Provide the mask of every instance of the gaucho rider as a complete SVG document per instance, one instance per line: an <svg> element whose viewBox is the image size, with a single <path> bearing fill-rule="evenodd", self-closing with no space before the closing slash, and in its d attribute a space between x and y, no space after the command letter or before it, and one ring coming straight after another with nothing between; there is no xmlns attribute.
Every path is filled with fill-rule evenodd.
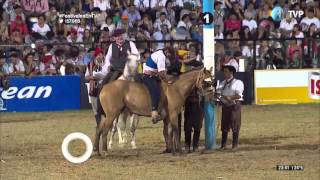
<svg viewBox="0 0 320 180"><path fill-rule="evenodd" d="M115 80L121 76L124 70L125 66L128 56L128 51L132 53L132 54L136 54L139 55L139 51L134 43L130 41L124 40L124 36L125 30L121 29L118 29L114 30L113 35L114 42L109 45L108 51L105 58L105 63L103 67L102 68L102 72L105 76L102 83L100 88L99 93L104 85L110 82ZM104 114L103 110L101 106L99 98L98 99L98 114L100 118L102 114ZM100 124L101 118L97 123L97 127Z"/></svg>
<svg viewBox="0 0 320 180"><path fill-rule="evenodd" d="M168 79L166 71L166 57L171 57L172 53L169 47L164 49L160 49L152 53L145 63L143 65L143 81L147 88L150 94L152 102L152 110L151 115L153 124L154 123L156 123L161 120L161 118L158 112L158 107L160 100L160 96L161 94L159 84L159 78L164 80L167 81Z"/></svg>

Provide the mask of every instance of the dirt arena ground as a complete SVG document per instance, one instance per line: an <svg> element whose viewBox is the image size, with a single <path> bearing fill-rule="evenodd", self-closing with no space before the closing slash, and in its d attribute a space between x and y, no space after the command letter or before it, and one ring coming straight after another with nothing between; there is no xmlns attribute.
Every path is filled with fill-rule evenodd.
<svg viewBox="0 0 320 180"><path fill-rule="evenodd" d="M240 135L240 149L236 152L227 151L225 152L215 151L208 153L199 152L177 156L169 154L160 154L164 148L164 141L162 135L162 123L154 125L147 119L141 119L137 133L137 144L138 150L134 151L128 147L124 148L115 147L111 152L110 156L106 158L93 157L83 164L76 165L66 161L62 155L60 147L65 136L73 132L82 132L88 135L93 139L95 124L91 110L43 113L0 113L0 180L20 180L35 179L44 180L81 179L85 180L92 179L119 179L123 180L142 179L151 179L155 180L162 179L168 180L175 179L193 179L197 180L208 179L267 179L309 179L316 180L320 179L320 104L316 105L287 105L265 106L243 106L242 128ZM304 171L276 171L276 165L304 165ZM71 144L69 149L75 154L81 154L84 150L83 143L76 141ZM202 130L201 145L203 145L204 139ZM220 132L217 139L220 144ZM230 134L229 136L229 148L230 146Z"/></svg>

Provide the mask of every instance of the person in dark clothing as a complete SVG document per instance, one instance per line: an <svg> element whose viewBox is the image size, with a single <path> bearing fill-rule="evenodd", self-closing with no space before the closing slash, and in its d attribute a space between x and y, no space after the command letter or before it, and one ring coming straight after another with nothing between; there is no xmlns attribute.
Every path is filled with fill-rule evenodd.
<svg viewBox="0 0 320 180"><path fill-rule="evenodd" d="M101 89L104 85L117 79L121 76L124 70L126 62L128 55L128 51L132 53L132 54L136 54L138 55L140 54L134 43L130 41L125 41L123 35L126 31L122 29L116 29L113 33L113 38L116 42L111 43L108 49L108 51L105 58L105 63L102 68L102 74L106 76L104 78L100 85L98 94L100 94ZM99 117L101 118L101 115L104 115L104 112L100 103L100 101L98 97L97 108L97 112ZM101 119L98 119L97 124L98 126L100 123Z"/></svg>

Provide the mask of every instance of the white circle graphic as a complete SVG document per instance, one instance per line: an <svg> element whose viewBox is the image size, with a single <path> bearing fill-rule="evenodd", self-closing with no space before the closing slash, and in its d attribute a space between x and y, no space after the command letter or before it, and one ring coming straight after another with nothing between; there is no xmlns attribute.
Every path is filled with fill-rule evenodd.
<svg viewBox="0 0 320 180"><path fill-rule="evenodd" d="M92 153L93 149L93 145L89 137L86 135L82 133L78 132L74 132L65 137L64 139L61 147L63 155L69 162L75 163L77 164L82 163L89 159ZM68 149L69 143L74 140L76 140L77 139L81 140L85 143L86 147L86 150L84 154L83 155L79 157L75 157L71 155Z"/></svg>

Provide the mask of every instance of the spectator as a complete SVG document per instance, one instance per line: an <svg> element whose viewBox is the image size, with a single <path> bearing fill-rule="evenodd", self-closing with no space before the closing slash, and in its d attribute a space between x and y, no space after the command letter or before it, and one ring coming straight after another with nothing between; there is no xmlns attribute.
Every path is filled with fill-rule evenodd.
<svg viewBox="0 0 320 180"><path fill-rule="evenodd" d="M266 2L260 10L259 9L258 16L258 20L261 21L265 19L266 19L270 18L271 12L270 6L269 6Z"/></svg>
<svg viewBox="0 0 320 180"><path fill-rule="evenodd" d="M25 68L23 63L21 59L19 59L18 55L15 53L14 53L10 55L9 72L10 75L18 76L26 74L25 73Z"/></svg>
<svg viewBox="0 0 320 180"><path fill-rule="evenodd" d="M224 59L223 59L221 64L221 68L226 65L230 65L236 68L237 73L239 69L239 65L238 63L234 58L232 55L232 52L228 50L226 52L225 50L225 55Z"/></svg>
<svg viewBox="0 0 320 180"><path fill-rule="evenodd" d="M11 34L10 37L10 41L13 43L24 43L24 39L22 34L19 29L14 29Z"/></svg>
<svg viewBox="0 0 320 180"><path fill-rule="evenodd" d="M169 32L168 27L166 24L162 24L161 26L161 30L160 31L156 31L152 36L154 40L170 40L171 38L171 36ZM164 49L165 46L164 43L157 43L155 48L154 49L154 50L163 49Z"/></svg>
<svg viewBox="0 0 320 180"><path fill-rule="evenodd" d="M237 18L237 19L242 20L244 19L244 12L240 5L238 1L234 1L232 4L232 9L230 11L231 14L235 14ZM229 6L228 6L229 8L231 7Z"/></svg>
<svg viewBox="0 0 320 180"><path fill-rule="evenodd" d="M142 20L139 24L139 27L145 30L146 32L151 33L153 32L153 25L151 19L150 21L150 16L148 14L144 14L146 15L143 15L143 19Z"/></svg>
<svg viewBox="0 0 320 180"><path fill-rule="evenodd" d="M254 4L251 0L248 5L247 9L246 9L244 14L249 13L253 14L252 15L252 18L256 20L257 18L257 12L254 6Z"/></svg>
<svg viewBox="0 0 320 180"><path fill-rule="evenodd" d="M173 8L173 2L171 0L167 0L167 1L164 8L163 7L161 11L158 11L161 13L162 12L166 13L167 18L172 26L175 26L176 24L176 14Z"/></svg>
<svg viewBox="0 0 320 180"><path fill-rule="evenodd" d="M24 23L21 16L16 16L16 20L11 23L10 26L10 34L12 34L16 28L17 29L18 29L21 34L23 38L27 35L29 34L28 31L27 25Z"/></svg>
<svg viewBox="0 0 320 180"><path fill-rule="evenodd" d="M191 39L190 34L185 27L178 27L180 28L176 28L173 32L172 30L172 38L175 40L186 40Z"/></svg>
<svg viewBox="0 0 320 180"><path fill-rule="evenodd" d="M103 28L108 28L110 36L112 34L115 29L115 23L114 25L112 17L108 16L106 19L106 23L102 24L101 26L101 30L105 29Z"/></svg>
<svg viewBox="0 0 320 180"><path fill-rule="evenodd" d="M308 32L306 33L306 37L315 38L319 38L320 36L320 31L318 30L317 32L317 28L315 24L314 23L310 24L310 25L308 29Z"/></svg>
<svg viewBox="0 0 320 180"><path fill-rule="evenodd" d="M249 29L252 35L253 34L254 34L257 28L257 23L253 18L253 14L250 12L246 12L244 16L245 16L245 18L242 22L242 27L247 26Z"/></svg>
<svg viewBox="0 0 320 180"><path fill-rule="evenodd" d="M77 30L72 28L70 31L70 33L67 38L67 42L72 43L77 43L75 42L79 43L84 41L83 40L81 36L79 36Z"/></svg>
<svg viewBox="0 0 320 180"><path fill-rule="evenodd" d="M281 20L280 24L280 28L281 34L285 37L289 37L291 32L292 32L294 25L298 23L297 22L296 19L292 18L291 17L288 13L285 18Z"/></svg>
<svg viewBox="0 0 320 180"><path fill-rule="evenodd" d="M14 16L12 15L15 14L14 10L14 6L19 5L20 5L20 1L18 0L6 0L4 4L3 5L4 12L3 15L3 19L6 23L10 22L10 16Z"/></svg>
<svg viewBox="0 0 320 180"><path fill-rule="evenodd" d="M0 57L0 78L1 78L10 74L10 67L8 63L6 63L6 54L3 52L1 52Z"/></svg>
<svg viewBox="0 0 320 180"><path fill-rule="evenodd" d="M160 17L155 21L154 26L153 25L155 31L160 30L161 30L161 27L159 27L163 24L166 24L169 30L171 30L171 25L170 21L166 18L166 13L162 12L160 15Z"/></svg>
<svg viewBox="0 0 320 180"><path fill-rule="evenodd" d="M135 25L133 24L135 24L139 21L141 20L141 16L139 11L138 11L133 3L131 4L130 4L128 9L126 9L123 13L124 16L128 16L129 24Z"/></svg>
<svg viewBox="0 0 320 180"><path fill-rule="evenodd" d="M23 22L27 21L26 20L25 16L22 9L20 5L16 5L12 8L14 8L14 10L10 15L10 22L15 21L17 16L20 16L21 17Z"/></svg>
<svg viewBox="0 0 320 180"><path fill-rule="evenodd" d="M300 39L304 38L304 33L300 31L300 26L297 24L295 24L293 30L291 34L291 37L294 38ZM297 41L299 46L300 44L301 46L302 41L303 40L299 40Z"/></svg>
<svg viewBox="0 0 320 180"><path fill-rule="evenodd" d="M53 6L49 9L51 10L46 13L47 22L50 27L53 27L58 21L58 13L55 7Z"/></svg>
<svg viewBox="0 0 320 180"><path fill-rule="evenodd" d="M120 22L121 21L120 12L119 10L116 10L113 17L113 21L116 27L117 27L117 26Z"/></svg>
<svg viewBox="0 0 320 180"><path fill-rule="evenodd" d="M225 30L226 31L239 30L240 32L241 26L241 22L238 18L237 20L237 16L234 14L230 14L228 19L225 20L225 26L224 24Z"/></svg>
<svg viewBox="0 0 320 180"><path fill-rule="evenodd" d="M300 46L298 44L297 40L292 40L290 41L289 42L289 46L288 46L286 54L288 59L287 58L287 63L290 69L291 68L299 68L301 64L302 54L302 50Z"/></svg>
<svg viewBox="0 0 320 180"><path fill-rule="evenodd" d="M85 49L89 49L91 46L93 42L93 38L92 35L88 29L85 29L84 32L83 39L83 43L85 43L84 45Z"/></svg>
<svg viewBox="0 0 320 180"><path fill-rule="evenodd" d="M40 68L40 73L43 75L53 75L57 73L56 70L56 62L53 61L53 56L51 52L52 48L52 46L50 45L45 45L43 48L43 57L41 59L40 65L39 70Z"/></svg>
<svg viewBox="0 0 320 180"><path fill-rule="evenodd" d="M25 56L24 61L24 63L27 77L28 76L32 75L36 75L40 74L40 72L39 65L32 59L34 59L34 55L33 53L29 53Z"/></svg>
<svg viewBox="0 0 320 180"><path fill-rule="evenodd" d="M102 43L102 42L106 42L110 41L110 33L108 28L104 28L101 33L99 38L99 42Z"/></svg>
<svg viewBox="0 0 320 180"><path fill-rule="evenodd" d="M0 42L8 42L6 41L10 39L9 38L8 27L6 23L0 15Z"/></svg>
<svg viewBox="0 0 320 180"><path fill-rule="evenodd" d="M248 40L252 39L252 33L251 35L250 30L248 26L243 26L241 30L239 36L240 34L239 38L240 36L240 40Z"/></svg>
<svg viewBox="0 0 320 180"><path fill-rule="evenodd" d="M83 59L83 64L87 66L89 63L90 62L95 59L95 55L94 57L95 53L95 49L93 48L89 48L87 52L84 54Z"/></svg>
<svg viewBox="0 0 320 180"><path fill-rule="evenodd" d="M56 2L54 6L58 12L62 13L66 13L71 10L69 9L71 8L70 5L65 1L67 0L56 0Z"/></svg>
<svg viewBox="0 0 320 180"><path fill-rule="evenodd" d="M29 15L39 15L47 12L48 10L49 12L49 4L48 0L22 0L22 4L24 8L26 14Z"/></svg>
<svg viewBox="0 0 320 180"><path fill-rule="evenodd" d="M178 23L177 27L179 28L180 27L185 27L188 32L190 28L192 24L191 24L190 20L190 16L189 14L185 14Z"/></svg>
<svg viewBox="0 0 320 180"><path fill-rule="evenodd" d="M118 24L116 29L125 29L126 31L127 33L129 28L129 27L133 27L133 26L129 21L129 19L127 15L122 15L121 20Z"/></svg>
<svg viewBox="0 0 320 180"><path fill-rule="evenodd" d="M308 12L307 17L304 17L301 21L300 23L302 24L303 23L307 24L308 28L312 23L316 25L317 29L320 29L320 20L316 17L314 15L314 11L313 9L309 9Z"/></svg>
<svg viewBox="0 0 320 180"><path fill-rule="evenodd" d="M285 52L284 52L282 47L280 43L278 42L276 42L274 47L273 54L273 63L276 67L278 69L283 69L285 65Z"/></svg>
<svg viewBox="0 0 320 180"><path fill-rule="evenodd" d="M44 15L40 15L38 18L38 22L34 24L33 23L32 32L32 37L36 39L51 39L54 35L52 31L48 24L47 25L45 21L45 17Z"/></svg>
<svg viewBox="0 0 320 180"><path fill-rule="evenodd" d="M218 1L215 1L214 10L215 8L214 15L214 22L215 26L220 26L220 27L223 31L224 27L224 19L225 13L223 8L222 10L222 2Z"/></svg>
<svg viewBox="0 0 320 180"><path fill-rule="evenodd" d="M191 32L192 39L195 40L196 40L201 43L203 42L203 26L201 25L197 26L196 26L194 30L194 31Z"/></svg>
<svg viewBox="0 0 320 180"><path fill-rule="evenodd" d="M101 11L106 12L107 9L110 9L110 0L93 0L93 7L95 8L99 8Z"/></svg>
<svg viewBox="0 0 320 180"><path fill-rule="evenodd" d="M93 2L92 0L79 0L79 6L81 11L86 13L91 12L91 11L93 8L94 7Z"/></svg>

